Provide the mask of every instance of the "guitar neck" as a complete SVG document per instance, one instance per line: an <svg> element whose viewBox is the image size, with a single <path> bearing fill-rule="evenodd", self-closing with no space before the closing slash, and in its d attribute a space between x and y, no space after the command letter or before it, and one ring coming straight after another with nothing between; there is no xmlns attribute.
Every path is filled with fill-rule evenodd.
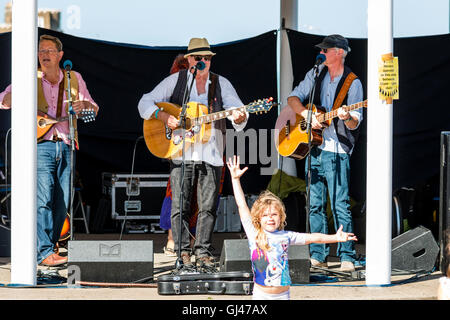
<svg viewBox="0 0 450 320"><path fill-rule="evenodd" d="M243 112L246 112L247 106L244 106L240 107L232 108L225 110L201 116L194 119L192 119L193 123L193 125L200 125L208 123L225 118L232 115L232 112L235 110Z"/></svg>
<svg viewBox="0 0 450 320"><path fill-rule="evenodd" d="M317 115L317 120L320 122L324 122L335 118L339 115L337 115L338 109L325 113L318 116ZM347 111L350 111L358 109L363 107L367 107L367 100L350 105L342 107Z"/></svg>

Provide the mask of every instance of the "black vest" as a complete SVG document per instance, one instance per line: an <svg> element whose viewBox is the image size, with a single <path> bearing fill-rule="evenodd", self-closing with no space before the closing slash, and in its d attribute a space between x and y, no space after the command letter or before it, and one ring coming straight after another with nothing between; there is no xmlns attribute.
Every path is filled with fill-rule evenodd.
<svg viewBox="0 0 450 320"><path fill-rule="evenodd" d="M333 119L334 127L335 127L338 140L345 152L349 154L351 150L352 150L359 135L360 125L356 129L352 130L348 129L343 120L342 121L337 117ZM328 68L325 66L320 73L318 78L316 81L316 89L313 102L316 105L322 105L320 99L322 82L324 78L328 71ZM336 89L335 96L333 102L335 101L339 93L348 74L352 72L350 68L344 65L344 72L340 80ZM343 101L343 105L347 105L348 91Z"/></svg>
<svg viewBox="0 0 450 320"><path fill-rule="evenodd" d="M210 72L210 83L208 91L208 102L209 114L223 110L223 103L221 94L221 90L219 81L219 77L217 74ZM188 70L180 70L179 73L177 83L172 94L170 98L170 102L177 104L181 106L183 102L183 97L186 86L187 80L187 74ZM221 119L213 122L213 128L220 130L224 135L226 131L226 119Z"/></svg>

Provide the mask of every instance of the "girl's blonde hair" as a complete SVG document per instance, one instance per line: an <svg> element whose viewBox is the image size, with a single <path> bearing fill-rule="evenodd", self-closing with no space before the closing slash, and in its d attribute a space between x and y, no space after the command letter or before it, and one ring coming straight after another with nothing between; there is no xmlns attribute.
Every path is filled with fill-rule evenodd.
<svg viewBox="0 0 450 320"><path fill-rule="evenodd" d="M286 216L285 207L281 199L271 192L266 190L262 192L254 203L250 211L252 219L252 222L257 231L256 243L259 248L263 250L270 250L270 247L267 241L267 237L261 225L261 218L265 210L272 205L274 205L280 216L280 224L277 230L283 230L286 224Z"/></svg>

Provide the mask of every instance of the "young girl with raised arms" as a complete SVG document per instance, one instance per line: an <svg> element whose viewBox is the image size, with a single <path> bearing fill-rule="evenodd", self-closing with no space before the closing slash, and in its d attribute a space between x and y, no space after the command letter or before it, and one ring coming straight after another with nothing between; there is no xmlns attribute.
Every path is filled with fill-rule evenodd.
<svg viewBox="0 0 450 320"><path fill-rule="evenodd" d="M248 238L254 279L253 300L288 300L290 296L289 290L291 282L288 263L288 246L293 245L306 245L312 243L330 243L352 241L357 241L357 237L352 233L346 233L342 231L342 225L334 235L315 233L301 233L290 231L283 231L286 224L286 215L284 205L278 197L269 191L263 191L250 210L247 205L246 199L240 183L240 178L248 168L240 169L239 158L235 156L228 160L227 164L232 180L234 195L243 227Z"/></svg>

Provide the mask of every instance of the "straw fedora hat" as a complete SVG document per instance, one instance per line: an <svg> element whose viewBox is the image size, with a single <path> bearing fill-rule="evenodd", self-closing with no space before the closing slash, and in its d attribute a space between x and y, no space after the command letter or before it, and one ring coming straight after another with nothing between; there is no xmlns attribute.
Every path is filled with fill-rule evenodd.
<svg viewBox="0 0 450 320"><path fill-rule="evenodd" d="M210 46L206 38L192 38L189 43L187 52L184 56L185 58L191 55L216 55L210 50Z"/></svg>

